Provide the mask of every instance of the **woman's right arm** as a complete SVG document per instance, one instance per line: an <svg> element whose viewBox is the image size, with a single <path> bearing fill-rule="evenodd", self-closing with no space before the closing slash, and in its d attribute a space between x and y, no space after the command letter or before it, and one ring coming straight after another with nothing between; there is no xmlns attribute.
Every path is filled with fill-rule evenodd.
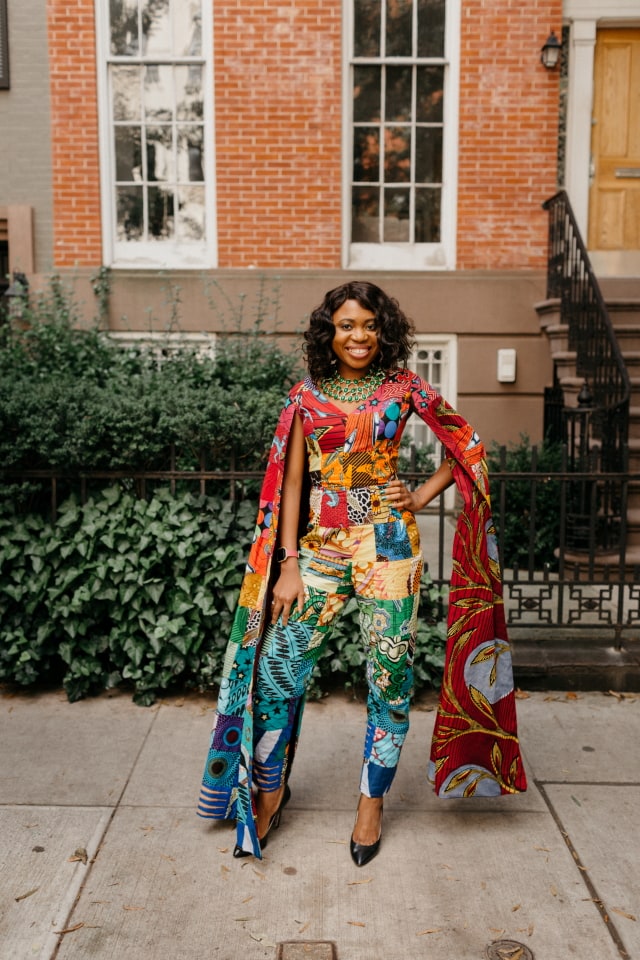
<svg viewBox="0 0 640 960"><path fill-rule="evenodd" d="M278 545L290 551L297 551L300 504L302 494L304 473L307 467L305 444L302 423L299 415L294 415L287 448L278 527ZM273 624L282 615L283 624L286 625L293 605L297 601L298 612L302 613L304 598L304 588L296 557L289 557L280 565L280 573L273 588L272 619Z"/></svg>

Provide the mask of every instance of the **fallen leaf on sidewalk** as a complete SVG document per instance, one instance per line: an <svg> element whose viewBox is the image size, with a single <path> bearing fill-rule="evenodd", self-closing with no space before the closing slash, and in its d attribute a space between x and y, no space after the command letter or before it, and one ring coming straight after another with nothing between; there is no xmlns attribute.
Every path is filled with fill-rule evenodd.
<svg viewBox="0 0 640 960"><path fill-rule="evenodd" d="M517 688L514 695L516 699L525 699L530 698L531 695L529 693Z"/></svg>
<svg viewBox="0 0 640 960"><path fill-rule="evenodd" d="M242 903L246 903L250 902L253 898L253 895L246 897L242 902Z"/></svg>
<svg viewBox="0 0 640 960"><path fill-rule="evenodd" d="M219 852L222 853L227 853L229 849L229 847L221 847L223 848L218 848Z"/></svg>
<svg viewBox="0 0 640 960"><path fill-rule="evenodd" d="M253 871L256 876L263 880L266 879L266 874L265 874L254 868L253 867Z"/></svg>
<svg viewBox="0 0 640 960"><path fill-rule="evenodd" d="M442 928L429 928L431 929L426 929L421 931L416 934L416 936L420 936L434 934L440 932L441 932Z"/></svg>
<svg viewBox="0 0 640 960"><path fill-rule="evenodd" d="M268 940L265 935L255 935L251 932L250 934L251 939L257 942L263 943L265 947L271 947L275 948L276 945Z"/></svg>
<svg viewBox="0 0 640 960"><path fill-rule="evenodd" d="M123 905L123 910L128 911L142 911L146 908L143 906L127 905Z"/></svg>
<svg viewBox="0 0 640 960"><path fill-rule="evenodd" d="M348 882L347 885L359 885L371 883L373 879L372 877L364 879L361 880Z"/></svg>
<svg viewBox="0 0 640 960"><path fill-rule="evenodd" d="M41 888L37 887L30 890L29 891L14 898L16 902L19 902L26 899L34 894Z"/></svg>
<svg viewBox="0 0 640 960"><path fill-rule="evenodd" d="M534 847L533 848L538 851L547 852L551 852L550 849L551 848L546 848L534 845Z"/></svg>
<svg viewBox="0 0 640 960"><path fill-rule="evenodd" d="M359 927L364 927L367 925L363 922L355 921L347 921L348 924L351 925Z"/></svg>
<svg viewBox="0 0 640 960"><path fill-rule="evenodd" d="M59 931L52 931L56 934L61 936L77 931L85 926L85 922L79 922L73 926Z"/></svg>
<svg viewBox="0 0 640 960"><path fill-rule="evenodd" d="M72 856L68 858L67 862L81 862L84 864L86 864L88 860L87 852L85 848L77 848Z"/></svg>
<svg viewBox="0 0 640 960"><path fill-rule="evenodd" d="M310 925L310 921L306 921L300 928L297 934L301 934L307 930ZM298 922L300 921L295 921Z"/></svg>
<svg viewBox="0 0 640 960"><path fill-rule="evenodd" d="M521 909L521 904L519 903L512 907L512 912L516 912Z"/></svg>
<svg viewBox="0 0 640 960"><path fill-rule="evenodd" d="M552 884L550 887L550 891L553 896L556 897L558 894L557 888Z"/></svg>
<svg viewBox="0 0 640 960"><path fill-rule="evenodd" d="M611 912L626 918L633 921L637 921L637 917L634 915L626 912L620 908L614 907L610 907Z"/></svg>
<svg viewBox="0 0 640 960"><path fill-rule="evenodd" d="M566 699L569 700L575 701L576 700L582 699L578 694L571 691L570 691L566 693Z"/></svg>

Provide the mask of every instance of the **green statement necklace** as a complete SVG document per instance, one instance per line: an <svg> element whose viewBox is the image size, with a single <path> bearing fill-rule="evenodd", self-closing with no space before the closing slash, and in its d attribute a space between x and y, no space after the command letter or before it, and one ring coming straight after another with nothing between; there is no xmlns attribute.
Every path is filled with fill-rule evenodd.
<svg viewBox="0 0 640 960"><path fill-rule="evenodd" d="M385 376L384 371L379 370L358 379L352 379L344 378L336 373L331 378L321 381L321 390L332 399L350 403L365 400L375 392L382 383Z"/></svg>

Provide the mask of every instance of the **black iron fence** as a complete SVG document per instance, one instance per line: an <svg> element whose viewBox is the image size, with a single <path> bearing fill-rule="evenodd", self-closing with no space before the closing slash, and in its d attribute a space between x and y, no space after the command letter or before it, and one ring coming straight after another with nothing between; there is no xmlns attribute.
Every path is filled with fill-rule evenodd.
<svg viewBox="0 0 640 960"><path fill-rule="evenodd" d="M613 646L619 646L626 635L640 636L640 570L627 563L625 518L628 486L640 480L640 474L621 471L614 475L597 467L586 472L572 469L566 447L557 470L539 467L536 448L532 449L530 469L514 471L506 469L506 449L502 449L491 475L492 500L503 567L505 610L511 631L526 634L543 631L551 638L558 629L577 628L609 636ZM41 510L55 518L63 500L73 493L84 501L108 485L119 484L144 499L160 486L176 493L189 490L197 494L214 494L228 500L256 499L262 471L193 469L183 470L172 468L145 472L105 471L71 475L49 470L26 471L12 480L30 490L22 508ZM428 567L434 583L445 591L450 577L451 550L457 511L447 509L443 497L437 506L424 511L418 518ZM410 483L420 483L425 477L416 471L404 471L403 478ZM609 522L613 512L619 518L616 526ZM5 473L2 479L6 485L12 479ZM606 534L600 527L606 515Z"/></svg>

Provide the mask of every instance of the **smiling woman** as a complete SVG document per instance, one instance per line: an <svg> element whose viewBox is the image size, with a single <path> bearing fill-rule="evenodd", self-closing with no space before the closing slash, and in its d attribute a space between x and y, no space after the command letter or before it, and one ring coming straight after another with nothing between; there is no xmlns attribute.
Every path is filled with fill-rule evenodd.
<svg viewBox="0 0 640 960"><path fill-rule="evenodd" d="M439 796L516 793L527 787L518 747L510 654L505 631L483 447L473 430L429 384L405 368L412 347L412 325L395 301L370 282L350 282L330 291L312 315L304 337L309 376L291 390L278 424L261 493L258 520L229 644L199 806L199 815L216 819L237 818L236 857L260 856L290 797L289 780L309 682L339 614L352 596L358 603L369 693L359 804L350 846L353 863L362 867L379 852L383 798L391 786L408 729L419 594L423 560L415 514L456 481L464 501L456 535L450 603L449 644L441 701L431 751L431 770ZM402 433L411 413L421 417L447 449L448 458L417 488L411 491L396 475ZM473 688L479 664L497 664L500 670L481 670L488 678L484 693Z"/></svg>

